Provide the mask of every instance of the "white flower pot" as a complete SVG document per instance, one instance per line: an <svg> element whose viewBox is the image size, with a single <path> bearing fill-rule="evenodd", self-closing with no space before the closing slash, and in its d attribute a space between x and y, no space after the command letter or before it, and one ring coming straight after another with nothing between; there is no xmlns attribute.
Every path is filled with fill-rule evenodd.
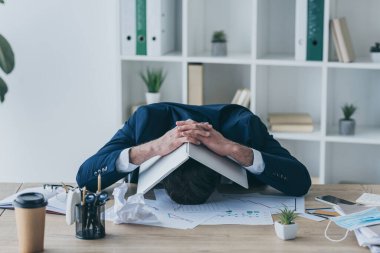
<svg viewBox="0 0 380 253"><path fill-rule="evenodd" d="M376 62L379 63L380 61L380 52L371 52L371 56L372 62Z"/></svg>
<svg viewBox="0 0 380 253"><path fill-rule="evenodd" d="M298 224L294 223L295 224L284 225L276 221L275 224L275 230L276 234L280 239L285 240L290 240L296 238L297 233L298 229Z"/></svg>
<svg viewBox="0 0 380 253"><path fill-rule="evenodd" d="M146 103L149 104L156 103L160 102L160 93L152 93L148 92L144 95L146 95Z"/></svg>

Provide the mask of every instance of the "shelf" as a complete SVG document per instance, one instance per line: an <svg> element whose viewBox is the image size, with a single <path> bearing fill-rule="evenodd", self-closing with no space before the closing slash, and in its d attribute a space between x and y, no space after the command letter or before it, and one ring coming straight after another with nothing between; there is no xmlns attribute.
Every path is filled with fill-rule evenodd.
<svg viewBox="0 0 380 253"><path fill-rule="evenodd" d="M180 53L179 51L176 52L171 52L165 55L161 56L147 56L143 55L129 56L121 55L121 60L124 61L144 61L163 62L180 62L183 60L181 51Z"/></svg>
<svg viewBox="0 0 380 253"><path fill-rule="evenodd" d="M313 141L320 141L321 139L321 132L319 127L313 127L315 128L313 132L309 133L295 133L275 132L269 132L277 139L290 140L294 140Z"/></svg>
<svg viewBox="0 0 380 253"><path fill-rule="evenodd" d="M225 57L215 57L211 56L210 52L203 52L203 53L195 55L195 56L188 57L187 60L188 62L207 63L228 64L251 64L251 58L250 54L232 53Z"/></svg>
<svg viewBox="0 0 380 253"><path fill-rule="evenodd" d="M294 55L290 54L267 54L256 60L256 64L259 65L288 66L292 66L313 67L320 67L324 64L320 61L297 61L294 59Z"/></svg>
<svg viewBox="0 0 380 253"><path fill-rule="evenodd" d="M379 177L375 178L372 174L380 170L380 137L380 120L378 116L380 96L380 63L374 63L370 58L369 47L379 40L380 27L378 19L380 0L325 0L324 19L323 61L295 60L295 49L296 17L296 0L174 0L176 4L175 48L168 54L156 57L148 56L120 56L122 87L121 91L123 112L123 117L127 118L131 107L145 100L145 87L138 73L148 67L162 67L170 73L162 89L162 101L170 101L184 103L188 102L188 64L199 63L203 65L203 104L230 103L237 89L251 89L251 102L250 109L265 122L269 113L301 113L306 112L311 115L315 128L312 133L290 133L270 132L278 141L308 168L314 183L336 183L341 181L374 182L379 183ZM330 18L346 17L356 59L354 63L338 63L330 31L329 23ZM341 107L347 103L352 103L358 107L353 117L359 125L354 136L339 136L337 123L342 116ZM221 30L226 32L228 52L226 57L211 57L213 32ZM357 154L366 159L356 160Z"/></svg>
<svg viewBox="0 0 380 253"><path fill-rule="evenodd" d="M376 63L371 61L372 60L368 57L360 57L356 59L355 62L349 63L344 63L335 61L331 61L327 63L327 66L331 68L342 68L361 69L380 69L380 63Z"/></svg>
<svg viewBox="0 0 380 253"><path fill-rule="evenodd" d="M347 143L368 144L380 144L380 127L356 127L355 135L351 136L342 136L338 134L338 126L334 126L329 128L333 130L329 130L325 140L328 142Z"/></svg>

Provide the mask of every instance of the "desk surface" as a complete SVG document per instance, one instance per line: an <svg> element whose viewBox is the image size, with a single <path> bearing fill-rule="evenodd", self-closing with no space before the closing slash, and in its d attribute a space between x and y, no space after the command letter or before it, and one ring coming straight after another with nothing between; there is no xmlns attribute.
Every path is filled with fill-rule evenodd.
<svg viewBox="0 0 380 253"><path fill-rule="evenodd" d="M283 241L277 238L272 225L260 226L227 225L211 226L199 226L191 230L181 230L128 224L118 225L108 222L106 224L106 237L100 240L88 241L76 239L74 235L74 225L70 226L66 225L64 216L47 214L46 218L45 239L45 252L153 252L157 253L164 252L262 252L287 252L291 253L300 252L369 252L368 249L358 246L355 236L351 232L345 241L338 243L331 242L324 238L324 232L327 221L317 222L297 217L297 222L300 226L297 239L290 241ZM306 197L306 208L322 207L324 205L313 200L316 195L329 194L353 201L364 192L380 193L380 185L313 185L309 193ZM7 209L0 217L0 238L1 252L17 252L18 248L14 212ZM31 185L9 184L0 184L0 192L6 189L10 191L32 186ZM339 238L346 232L331 225L330 236Z"/></svg>

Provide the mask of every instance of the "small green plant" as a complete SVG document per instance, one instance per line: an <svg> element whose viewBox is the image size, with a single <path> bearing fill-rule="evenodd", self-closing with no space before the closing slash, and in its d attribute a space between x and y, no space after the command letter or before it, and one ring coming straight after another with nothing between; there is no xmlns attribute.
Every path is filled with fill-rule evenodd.
<svg viewBox="0 0 380 253"><path fill-rule="evenodd" d="M344 120L350 120L352 115L354 114L357 109L357 107L355 105L351 104L345 104L345 105L341 107L342 111L344 115Z"/></svg>
<svg viewBox="0 0 380 253"><path fill-rule="evenodd" d="M212 40L213 44L215 42L224 43L222 42L227 42L227 38L225 32L221 30L222 31L216 31L213 33Z"/></svg>
<svg viewBox="0 0 380 253"><path fill-rule="evenodd" d="M140 75L142 79L146 85L149 93L158 93L166 77L162 69L156 70L151 70L148 68L147 68L145 73L141 72Z"/></svg>
<svg viewBox="0 0 380 253"><path fill-rule="evenodd" d="M297 216L297 214L293 211L295 210L291 210L286 207L282 209L280 209L280 213L279 217L280 221L279 222L284 225L286 225L293 224L295 219Z"/></svg>
<svg viewBox="0 0 380 253"><path fill-rule="evenodd" d="M371 46L370 51L370 52L375 53L380 53L380 42L377 42L376 41L375 46Z"/></svg>

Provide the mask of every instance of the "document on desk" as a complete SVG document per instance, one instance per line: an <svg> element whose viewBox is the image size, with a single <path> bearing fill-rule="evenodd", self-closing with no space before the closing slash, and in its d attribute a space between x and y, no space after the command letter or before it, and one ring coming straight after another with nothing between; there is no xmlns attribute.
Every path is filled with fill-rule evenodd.
<svg viewBox="0 0 380 253"><path fill-rule="evenodd" d="M203 225L237 224L248 225L269 225L273 224L271 213L269 208L258 205L253 205L253 204L230 198L226 198L222 195L217 193L213 194L205 204L195 205L180 205L171 200L164 190L160 189L155 189L156 201L157 201L166 206L166 210L169 210L173 213L183 216L191 214L199 214L204 217L212 217L200 223Z"/></svg>
<svg viewBox="0 0 380 253"><path fill-rule="evenodd" d="M66 193L64 192L58 193L58 192L54 190L44 189L42 186L40 187L27 188L2 200L0 202L0 208L9 209L13 209L13 202L18 195L23 193L32 192L37 192L43 194L48 201L48 206L47 204L46 210L48 213L59 214L65 214L66 210Z"/></svg>
<svg viewBox="0 0 380 253"><path fill-rule="evenodd" d="M293 210L297 213L305 213L305 202L304 197L296 197L281 195L265 195L257 193L249 193L247 194L222 194L222 197L228 199L234 199L243 203L269 208L272 214L276 214L280 213L280 209L286 207L291 210Z"/></svg>

